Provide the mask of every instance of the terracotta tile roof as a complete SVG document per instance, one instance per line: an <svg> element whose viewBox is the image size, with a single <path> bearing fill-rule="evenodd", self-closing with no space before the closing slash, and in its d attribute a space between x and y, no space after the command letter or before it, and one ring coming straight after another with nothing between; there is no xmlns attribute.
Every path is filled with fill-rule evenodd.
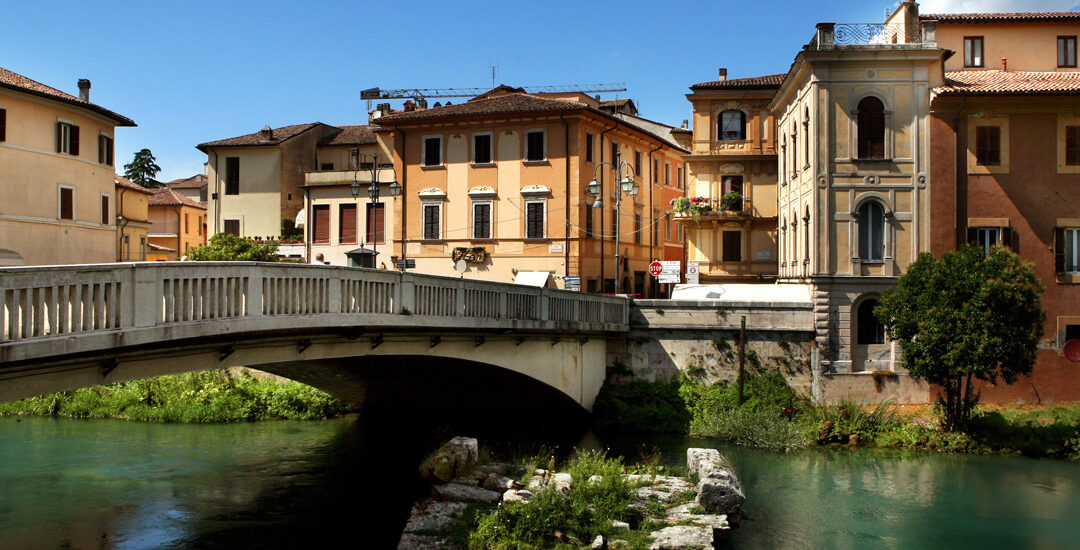
<svg viewBox="0 0 1080 550"><path fill-rule="evenodd" d="M786 77L786 73L775 74L744 78L721 80L698 83L690 86L690 90L707 89L778 89Z"/></svg>
<svg viewBox="0 0 1080 550"><path fill-rule="evenodd" d="M368 145L376 143L375 128L368 125L344 125L336 127L341 129L341 131L320 143L320 145Z"/></svg>
<svg viewBox="0 0 1080 550"><path fill-rule="evenodd" d="M397 122L410 122L451 117L497 115L508 114L589 110L588 106L582 103L569 100L542 98L522 93L513 93L494 97L473 100L463 103L421 110L398 112L382 116L374 121L376 124L385 125Z"/></svg>
<svg viewBox="0 0 1080 550"><path fill-rule="evenodd" d="M197 189L208 184L208 177L204 174L197 174L187 178L181 178L165 183L165 185L172 189Z"/></svg>
<svg viewBox="0 0 1080 550"><path fill-rule="evenodd" d="M1080 21L1080 12L1013 12L991 13L960 13L938 14L925 14L919 16L921 20L935 20L946 23L978 23L1019 21L1028 22L1071 21Z"/></svg>
<svg viewBox="0 0 1080 550"><path fill-rule="evenodd" d="M692 130L688 128L674 127L669 131L673 134L692 134Z"/></svg>
<svg viewBox="0 0 1080 550"><path fill-rule="evenodd" d="M154 194L155 191L144 187L131 181L123 176L115 175L115 185L118 187L134 191L145 194Z"/></svg>
<svg viewBox="0 0 1080 550"><path fill-rule="evenodd" d="M91 103L8 70L0 67L0 87L11 89L30 94L51 99L90 110L113 120L120 126L132 127L136 126L135 122L128 118L98 105Z"/></svg>
<svg viewBox="0 0 1080 550"><path fill-rule="evenodd" d="M178 193L167 187L157 189L149 199L149 206L188 206L205 210L207 207L197 201L193 200Z"/></svg>
<svg viewBox="0 0 1080 550"><path fill-rule="evenodd" d="M269 137L265 137L261 131L230 138L202 143L195 147L204 151L209 148L218 147L245 146L270 146L279 144L320 124L319 122L290 125L272 129Z"/></svg>
<svg viewBox="0 0 1080 550"><path fill-rule="evenodd" d="M938 96L957 95L1068 95L1073 94L1080 95L1080 72L1038 72L987 70L949 71L945 74L946 84L933 89Z"/></svg>

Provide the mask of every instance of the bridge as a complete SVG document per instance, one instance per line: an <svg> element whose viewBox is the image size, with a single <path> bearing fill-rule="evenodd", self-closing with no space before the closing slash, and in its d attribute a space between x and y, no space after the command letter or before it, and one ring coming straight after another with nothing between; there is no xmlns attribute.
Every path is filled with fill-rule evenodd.
<svg viewBox="0 0 1080 550"><path fill-rule="evenodd" d="M629 304L625 298L391 271L327 266L244 262L158 262L0 268L0 402L106 383L207 369L244 366L274 373L315 386L355 406L380 405L378 388L409 387L395 395L422 395L438 386L468 390L486 378L511 383L528 379L589 411L605 376L607 336L629 332ZM473 395L475 401L496 402L498 395ZM520 402L524 393L503 398Z"/></svg>

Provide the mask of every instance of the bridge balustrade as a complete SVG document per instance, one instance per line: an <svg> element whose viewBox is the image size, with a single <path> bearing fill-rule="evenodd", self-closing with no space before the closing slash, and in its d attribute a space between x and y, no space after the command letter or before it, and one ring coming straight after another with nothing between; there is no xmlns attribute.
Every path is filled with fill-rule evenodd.
<svg viewBox="0 0 1080 550"><path fill-rule="evenodd" d="M232 319L353 314L402 314L494 320L555 322L567 330L626 330L629 321L628 304L625 298L392 271L325 266L239 262L146 262L86 265L0 268L0 344L40 338Z"/></svg>

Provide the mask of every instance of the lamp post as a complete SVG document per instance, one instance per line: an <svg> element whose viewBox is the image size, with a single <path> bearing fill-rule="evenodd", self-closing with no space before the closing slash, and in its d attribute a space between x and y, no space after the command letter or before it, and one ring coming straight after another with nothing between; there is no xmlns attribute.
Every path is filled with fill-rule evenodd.
<svg viewBox="0 0 1080 550"><path fill-rule="evenodd" d="M603 161L597 164L594 169L594 178L587 186L587 192L596 197L592 208L603 208L603 185L597 181L598 171L605 165L611 169L614 179L619 184L614 186L614 193L613 198L615 206L614 218L615 232L615 294L619 294L620 288L621 266L619 253L621 237L621 227L620 210L621 200L624 193L631 196L636 196L639 192L639 185L634 179L635 174L632 166L627 162L621 160L621 153L616 151L612 162ZM603 286L603 274L601 274L601 289ZM603 246L600 253L603 254Z"/></svg>
<svg viewBox="0 0 1080 550"><path fill-rule="evenodd" d="M379 164L379 157L377 152L372 157L370 172L370 184L368 188L369 204L380 204L379 175L379 171L384 167ZM357 178L358 173L361 167L360 159L361 159L360 153L358 148L351 149L351 155L354 165L354 177L350 189L351 194L354 199L358 198L361 188ZM388 192L391 197L398 197L401 193L401 187L397 182L396 177L389 182ZM377 240L371 244L374 252L373 267L377 269ZM372 224L372 220L366 220L368 225ZM383 215L385 222L385 211ZM391 163L390 168L394 169Z"/></svg>

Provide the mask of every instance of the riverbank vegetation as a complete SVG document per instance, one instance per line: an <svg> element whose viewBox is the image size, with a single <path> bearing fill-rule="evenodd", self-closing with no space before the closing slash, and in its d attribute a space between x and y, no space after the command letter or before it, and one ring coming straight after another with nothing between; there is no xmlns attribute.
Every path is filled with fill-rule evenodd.
<svg viewBox="0 0 1080 550"><path fill-rule="evenodd" d="M0 415L26 415L80 418L111 418L159 422L205 423L287 419L292 420L313 420L329 418L347 412L347 406L324 392L297 382L273 379L257 379L247 373L222 370L196 372L110 384L57 393L6 403L0 403Z"/></svg>
<svg viewBox="0 0 1080 550"><path fill-rule="evenodd" d="M889 402L873 405L845 402L817 406L790 390L779 373L761 372L746 376L743 405L737 403L737 389L733 383L724 382L708 385L689 377L673 382L632 382L620 385L605 384L595 406L598 428L620 431L666 431L720 439L748 446L781 450L793 450L815 445L835 445L916 449L947 452L1021 454L1026 456L1080 459L1080 405L1009 407L981 406L973 409L963 431L947 431L940 407L900 407ZM653 418L665 414L686 422L649 422ZM640 414L635 413L632 398L648 404ZM666 406L666 414L657 409Z"/></svg>

